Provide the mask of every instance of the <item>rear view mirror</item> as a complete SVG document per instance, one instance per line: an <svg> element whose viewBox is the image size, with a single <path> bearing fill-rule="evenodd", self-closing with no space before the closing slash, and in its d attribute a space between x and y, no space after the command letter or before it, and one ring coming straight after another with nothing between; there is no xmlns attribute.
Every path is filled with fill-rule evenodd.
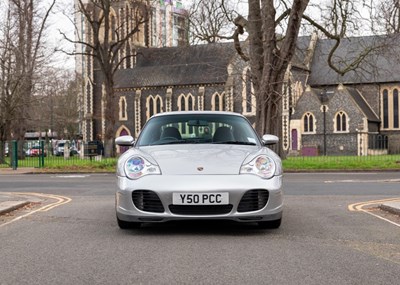
<svg viewBox="0 0 400 285"><path fill-rule="evenodd" d="M264 145L270 145L277 144L279 142L279 138L277 136L268 134L264 134L266 135L263 135L262 140Z"/></svg>
<svg viewBox="0 0 400 285"><path fill-rule="evenodd" d="M133 146L135 141L133 137L129 135L124 135L126 136L121 136L115 139L115 141L116 145L123 146Z"/></svg>

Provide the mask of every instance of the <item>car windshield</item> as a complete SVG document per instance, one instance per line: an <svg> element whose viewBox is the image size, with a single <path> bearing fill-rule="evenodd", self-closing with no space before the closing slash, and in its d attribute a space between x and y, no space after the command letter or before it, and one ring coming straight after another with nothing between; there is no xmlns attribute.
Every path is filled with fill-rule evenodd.
<svg viewBox="0 0 400 285"><path fill-rule="evenodd" d="M256 133L247 120L243 117L235 115L221 114L172 114L152 118L147 122L138 139L136 146L162 145L167 144L228 144L257 145L260 143Z"/></svg>

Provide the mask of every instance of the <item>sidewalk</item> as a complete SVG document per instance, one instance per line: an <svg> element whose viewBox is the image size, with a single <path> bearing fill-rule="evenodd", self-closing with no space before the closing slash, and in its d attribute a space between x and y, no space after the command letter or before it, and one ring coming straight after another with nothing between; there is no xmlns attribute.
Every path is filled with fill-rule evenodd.
<svg viewBox="0 0 400 285"><path fill-rule="evenodd" d="M25 206L26 205L33 202L39 202L40 200L38 198L26 195L18 195L11 193L4 193L0 191L0 215L5 214ZM33 174L39 172L37 168L18 168L16 171L11 168L0 168L0 175L10 175ZM0 185L1 183L1 177L0 179Z"/></svg>
<svg viewBox="0 0 400 285"><path fill-rule="evenodd" d="M2 215L13 211L23 207L28 204L31 203L43 201L37 197L35 197L31 195L21 195L17 193L0 192L0 215Z"/></svg>
<svg viewBox="0 0 400 285"><path fill-rule="evenodd" d="M37 173L39 172L38 168L33 168L35 167L30 168L26 167L21 167L23 168L18 168L15 170L14 170L11 168L0 168L0 175L9 175L26 174L32 174Z"/></svg>

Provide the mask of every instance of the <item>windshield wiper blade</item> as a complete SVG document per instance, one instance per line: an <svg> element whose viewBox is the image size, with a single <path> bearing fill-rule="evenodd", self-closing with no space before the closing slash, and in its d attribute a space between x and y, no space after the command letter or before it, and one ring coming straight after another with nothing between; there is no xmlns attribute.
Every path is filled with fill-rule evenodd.
<svg viewBox="0 0 400 285"><path fill-rule="evenodd" d="M170 141L157 142L150 144L153 145L160 145L175 144L183 144L187 142L184 140L172 140Z"/></svg>
<svg viewBox="0 0 400 285"><path fill-rule="evenodd" d="M213 142L213 144L229 144L244 145L256 145L256 143L252 142L236 141L221 141L219 142Z"/></svg>

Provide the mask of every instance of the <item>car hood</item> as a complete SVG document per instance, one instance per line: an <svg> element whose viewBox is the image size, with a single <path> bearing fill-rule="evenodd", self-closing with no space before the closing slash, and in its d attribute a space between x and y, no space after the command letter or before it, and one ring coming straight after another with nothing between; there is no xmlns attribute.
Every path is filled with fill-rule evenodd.
<svg viewBox="0 0 400 285"><path fill-rule="evenodd" d="M204 174L213 175L223 175L238 174L243 161L252 153L261 150L259 146L228 145L210 144L205 145L200 144L195 145L169 145L145 147L141 147L139 150L149 155L157 162L160 167L162 174L169 175L174 175L178 174L183 175L200 175Z"/></svg>

